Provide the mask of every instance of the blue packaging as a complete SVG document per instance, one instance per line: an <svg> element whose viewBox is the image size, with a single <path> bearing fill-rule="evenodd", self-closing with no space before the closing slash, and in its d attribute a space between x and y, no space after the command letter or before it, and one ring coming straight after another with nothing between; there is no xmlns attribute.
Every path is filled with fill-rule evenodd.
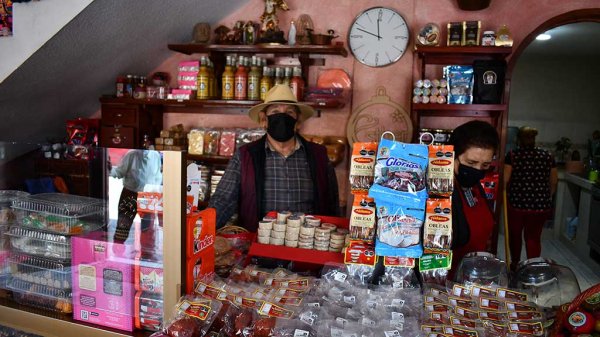
<svg viewBox="0 0 600 337"><path fill-rule="evenodd" d="M394 256L414 258L419 258L423 254L421 229L424 223L425 215L425 206L426 200L424 199L417 202L404 204L395 202L397 201L385 197L382 199L377 199L377 235L375 247L376 255L385 256Z"/></svg>
<svg viewBox="0 0 600 337"><path fill-rule="evenodd" d="M428 161L428 146L419 144L408 144L387 139L382 138L379 143L377 157L377 162L375 166L375 179L373 184L369 190L369 196L376 199L376 203L382 197L395 200L408 205L420 202L426 200L428 196L426 188L426 177Z"/></svg>
<svg viewBox="0 0 600 337"><path fill-rule="evenodd" d="M452 65L444 67L444 74L448 81L448 104L471 104L473 100L473 94L474 76L473 67L471 66Z"/></svg>

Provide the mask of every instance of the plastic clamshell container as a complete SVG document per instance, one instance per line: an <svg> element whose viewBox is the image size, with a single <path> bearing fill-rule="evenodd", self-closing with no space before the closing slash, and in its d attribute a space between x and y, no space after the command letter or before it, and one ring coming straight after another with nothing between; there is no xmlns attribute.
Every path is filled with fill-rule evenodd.
<svg viewBox="0 0 600 337"><path fill-rule="evenodd" d="M32 283L17 279L11 279L6 287L13 292L13 297L16 302L21 304L58 312L67 314L73 312L72 297L70 290L66 291L64 290Z"/></svg>
<svg viewBox="0 0 600 337"><path fill-rule="evenodd" d="M41 194L31 195L14 200L11 207L17 211L17 220L19 225L50 232L70 235L79 234L95 230L102 226L104 222L105 205L103 200L99 199L67 194L57 193L45 193Z"/></svg>
<svg viewBox="0 0 600 337"><path fill-rule="evenodd" d="M71 256L71 241L69 236L43 232L17 226L13 226L8 233L13 251L35 256L48 258L65 262L70 260Z"/></svg>
<svg viewBox="0 0 600 337"><path fill-rule="evenodd" d="M8 225L13 223L17 220L16 215L14 211L11 207L13 201L18 199L23 198L29 195L29 193L21 191L15 190L0 190L0 226L4 225Z"/></svg>
<svg viewBox="0 0 600 337"><path fill-rule="evenodd" d="M71 269L70 264L28 255L16 253L11 253L8 259L12 278L21 280L36 284L52 287L58 289L68 290L72 288Z"/></svg>

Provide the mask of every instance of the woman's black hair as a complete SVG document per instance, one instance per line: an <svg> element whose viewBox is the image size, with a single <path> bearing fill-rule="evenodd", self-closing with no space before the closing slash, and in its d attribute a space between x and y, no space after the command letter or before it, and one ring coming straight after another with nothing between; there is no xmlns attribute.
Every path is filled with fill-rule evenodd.
<svg viewBox="0 0 600 337"><path fill-rule="evenodd" d="M454 147L455 155L459 156L470 148L477 147L487 149L492 149L495 153L499 145L499 137L495 128L490 124L486 122L477 120L473 120L463 124L458 127L453 131L450 142Z"/></svg>

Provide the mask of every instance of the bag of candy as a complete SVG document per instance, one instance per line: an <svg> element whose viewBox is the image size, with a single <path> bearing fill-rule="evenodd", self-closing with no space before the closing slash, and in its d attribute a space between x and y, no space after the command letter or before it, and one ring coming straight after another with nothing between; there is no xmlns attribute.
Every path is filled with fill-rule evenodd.
<svg viewBox="0 0 600 337"><path fill-rule="evenodd" d="M421 257L423 251L421 243L421 228L423 225L425 213L425 199L413 199L411 203L399 203L393 199L379 198L377 201L377 236L375 247L375 254L381 256L397 256L402 257L417 258Z"/></svg>
<svg viewBox="0 0 600 337"><path fill-rule="evenodd" d="M380 140L377 155L377 162L375 166L375 178L373 186L369 190L369 196L374 198L377 203L382 198L394 199L395 202L406 202L410 204L418 203L427 198L428 194L426 188L426 176L428 161L428 151L427 146L418 144L407 144L383 138L386 134L392 134L389 132L385 132Z"/></svg>

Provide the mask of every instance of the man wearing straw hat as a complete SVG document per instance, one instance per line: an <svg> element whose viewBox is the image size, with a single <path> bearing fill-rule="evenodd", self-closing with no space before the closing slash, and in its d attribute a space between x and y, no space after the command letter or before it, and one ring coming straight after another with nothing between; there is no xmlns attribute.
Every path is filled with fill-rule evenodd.
<svg viewBox="0 0 600 337"><path fill-rule="evenodd" d="M326 148L302 138L297 132L301 123L314 115L314 109L304 104L298 103L290 88L286 85L276 85L266 94L265 102L252 107L249 111L249 117L266 129L266 135L255 142L242 146L236 151L210 200L209 207L214 207L217 212L217 227L223 226L237 210L241 226L251 231L256 231L258 223L268 211L289 211L320 215L338 215L339 203L338 187L335 173L328 160Z"/></svg>

